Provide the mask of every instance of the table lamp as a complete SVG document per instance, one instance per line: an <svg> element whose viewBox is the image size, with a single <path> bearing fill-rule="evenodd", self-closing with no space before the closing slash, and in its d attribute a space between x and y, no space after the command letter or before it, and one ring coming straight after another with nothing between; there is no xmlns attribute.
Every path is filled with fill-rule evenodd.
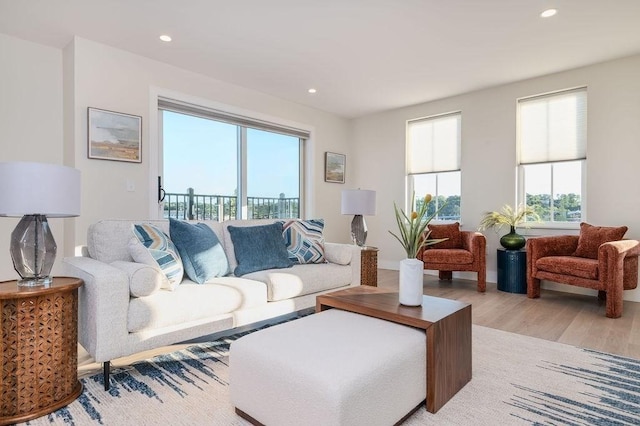
<svg viewBox="0 0 640 426"><path fill-rule="evenodd" d="M80 216L80 172L73 168L53 164L26 162L2 162L0 166L0 217L22 217L11 235L10 250L14 268L21 278L18 282L19 286L34 286L47 285L51 283L50 273L55 260L57 247L47 221L47 217L58 218Z"/></svg>
<svg viewBox="0 0 640 426"><path fill-rule="evenodd" d="M372 190L365 190L357 189L355 190L343 190L341 200L341 214L353 214L354 217L351 223L351 237L353 242L359 246L364 246L367 238L367 228L363 215L376 215L376 192Z"/></svg>

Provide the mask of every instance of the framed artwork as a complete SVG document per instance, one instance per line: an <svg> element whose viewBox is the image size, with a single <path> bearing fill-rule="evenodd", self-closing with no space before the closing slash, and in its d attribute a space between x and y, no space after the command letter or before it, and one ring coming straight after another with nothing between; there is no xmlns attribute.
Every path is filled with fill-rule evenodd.
<svg viewBox="0 0 640 426"><path fill-rule="evenodd" d="M107 160L141 163L141 127L142 117L94 108L88 107L88 158Z"/></svg>
<svg viewBox="0 0 640 426"><path fill-rule="evenodd" d="M325 152L325 181L335 183L345 183L345 175L346 159L346 155L342 154L335 153L329 152Z"/></svg>

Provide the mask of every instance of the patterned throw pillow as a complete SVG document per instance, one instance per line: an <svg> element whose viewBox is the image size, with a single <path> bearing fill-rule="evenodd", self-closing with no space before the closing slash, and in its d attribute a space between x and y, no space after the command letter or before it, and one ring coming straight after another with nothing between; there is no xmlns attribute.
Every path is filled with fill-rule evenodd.
<svg viewBox="0 0 640 426"><path fill-rule="evenodd" d="M129 243L129 253L136 262L152 266L160 270L168 279L168 286L162 287L172 291L179 285L182 280L184 272L182 261L174 244L164 232L156 226L149 224L142 224L140 225L133 225L133 232L134 236Z"/></svg>
<svg viewBox="0 0 640 426"><path fill-rule="evenodd" d="M303 264L314 263L326 263L325 255L323 231L324 225L324 219L301 220L295 219L283 222L283 235L288 252L289 259L295 263Z"/></svg>

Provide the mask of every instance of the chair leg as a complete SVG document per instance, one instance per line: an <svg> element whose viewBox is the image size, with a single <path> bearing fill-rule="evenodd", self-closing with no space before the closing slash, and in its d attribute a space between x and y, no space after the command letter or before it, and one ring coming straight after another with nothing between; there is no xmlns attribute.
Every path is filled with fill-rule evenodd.
<svg viewBox="0 0 640 426"><path fill-rule="evenodd" d="M600 290L598 292L598 300L603 301L607 300L606 299L606 291Z"/></svg>
<svg viewBox="0 0 640 426"><path fill-rule="evenodd" d="M527 278L527 297L530 298L539 298L540 296L540 280L536 278L530 276L528 277Z"/></svg>
<svg viewBox="0 0 640 426"><path fill-rule="evenodd" d="M107 361L103 363L103 376L104 388L107 392L110 388L110 361Z"/></svg>
<svg viewBox="0 0 640 426"><path fill-rule="evenodd" d="M483 264L478 272L477 277L478 284L477 285L477 291L482 293L486 292L486 266Z"/></svg>
<svg viewBox="0 0 640 426"><path fill-rule="evenodd" d="M439 271L439 279L442 280L452 280L452 271Z"/></svg>
<svg viewBox="0 0 640 426"><path fill-rule="evenodd" d="M609 291L606 295L606 316L610 318L618 318L622 316L623 306L623 296L622 291L616 292Z"/></svg>

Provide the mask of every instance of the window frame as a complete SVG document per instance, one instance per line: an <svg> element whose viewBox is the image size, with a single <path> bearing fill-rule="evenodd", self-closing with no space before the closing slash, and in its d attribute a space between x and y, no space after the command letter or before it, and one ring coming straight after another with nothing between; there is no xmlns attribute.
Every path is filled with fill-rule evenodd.
<svg viewBox="0 0 640 426"><path fill-rule="evenodd" d="M458 222L462 224L462 149L462 110L458 110L412 119L406 121L405 132L406 166L405 181L406 192L405 207L409 210L414 210L416 205L410 205L415 188L415 176L435 175L436 183L436 194L431 194L436 201L439 193L438 177L443 174L456 172L459 173L460 185L459 189L460 205L460 215L458 219L440 219L437 214L433 219L431 223L438 224L445 224ZM409 164L410 146L410 129L411 123L430 121L435 121L448 117L458 117L458 143L457 147L458 161L458 169L421 172L411 172ZM421 196L427 194L416 194L416 197Z"/></svg>
<svg viewBox="0 0 640 426"><path fill-rule="evenodd" d="M246 190L247 186L247 128L276 133L298 138L299 177L298 188L299 195L298 210L298 218L303 218L312 205L306 194L311 193L309 186L310 182L307 175L309 171L309 159L306 153L312 141L312 128L298 123L288 122L272 117L267 117L260 114L200 99L178 100L174 93L167 97L159 92L154 92L151 97L157 101L151 104L156 123L151 120L151 128L157 131L157 143L150 155L154 154L157 159L157 168L151 168L151 178L154 183L151 187L150 208L151 216L160 219L164 217L164 206L156 196L157 178L163 176L164 157L163 122L163 110L226 123L237 126L238 134L237 138L238 162L237 175L238 187L236 215L235 219L246 219L248 215L248 206ZM155 132L150 131L152 138Z"/></svg>
<svg viewBox="0 0 640 426"><path fill-rule="evenodd" d="M542 229L565 229L570 230L579 229L580 223L587 221L587 164L586 145L585 146L585 158L579 158L549 161L545 161L534 163L522 163L520 158L522 117L521 118L520 106L523 102L532 99L547 97L560 96L571 92L584 91L586 102L586 112L588 113L588 93L587 86L574 87L540 94L518 98L516 102L516 147L518 152L516 176L517 182L517 191L516 198L517 204L526 204L525 181L525 167L530 165L539 164L548 164L552 165L551 172L551 191L550 196L552 201L554 200L553 187L553 164L572 162L581 162L580 203L581 209L581 217L580 221L553 221L554 213L552 206L550 217L551 221L531 222L525 223L527 227ZM584 123L585 127L585 145L588 144L588 114L586 113Z"/></svg>

